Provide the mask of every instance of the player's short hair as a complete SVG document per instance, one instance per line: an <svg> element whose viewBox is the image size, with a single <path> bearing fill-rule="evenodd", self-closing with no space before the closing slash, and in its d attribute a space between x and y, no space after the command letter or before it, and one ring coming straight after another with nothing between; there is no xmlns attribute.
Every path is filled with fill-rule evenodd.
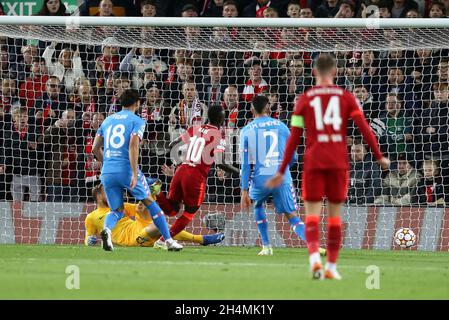
<svg viewBox="0 0 449 320"><path fill-rule="evenodd" d="M224 120L224 111L221 105L219 104L213 104L209 107L208 112L208 117L209 121L212 125L221 126Z"/></svg>
<svg viewBox="0 0 449 320"><path fill-rule="evenodd" d="M138 102L140 98L138 90L134 89L126 89L122 94L120 97L120 103L122 107L127 108L133 105Z"/></svg>
<svg viewBox="0 0 449 320"><path fill-rule="evenodd" d="M103 185L101 183L93 187L91 193L92 193L92 197L94 201L97 201L98 194L99 196L103 191Z"/></svg>
<svg viewBox="0 0 449 320"><path fill-rule="evenodd" d="M257 114L263 114L266 107L269 102L268 98L266 96L262 95L258 95L254 97L252 101L252 105Z"/></svg>
<svg viewBox="0 0 449 320"><path fill-rule="evenodd" d="M320 56L316 59L315 66L316 71L320 74L324 74L329 73L334 69L336 68L336 61L334 57L330 54L325 53L327 54L320 54Z"/></svg>

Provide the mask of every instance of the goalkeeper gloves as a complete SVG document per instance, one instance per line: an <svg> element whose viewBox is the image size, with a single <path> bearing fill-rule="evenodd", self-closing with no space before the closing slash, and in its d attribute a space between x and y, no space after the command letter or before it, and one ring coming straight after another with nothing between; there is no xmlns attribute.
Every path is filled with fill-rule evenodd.
<svg viewBox="0 0 449 320"><path fill-rule="evenodd" d="M94 246L97 242L97 238L94 236L89 236L87 242L88 245L90 246Z"/></svg>

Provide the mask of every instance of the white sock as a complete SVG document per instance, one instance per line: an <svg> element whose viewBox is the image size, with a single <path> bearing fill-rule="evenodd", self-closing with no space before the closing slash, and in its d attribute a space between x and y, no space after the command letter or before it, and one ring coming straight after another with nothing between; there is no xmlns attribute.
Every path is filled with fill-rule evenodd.
<svg viewBox="0 0 449 320"><path fill-rule="evenodd" d="M336 263L331 263L327 262L326 265L325 269L330 271L332 272L336 272L337 269L335 268L337 267Z"/></svg>
<svg viewBox="0 0 449 320"><path fill-rule="evenodd" d="M320 263L321 265L321 260L319 252L315 252L313 253L309 256L309 260L311 268L317 263Z"/></svg>

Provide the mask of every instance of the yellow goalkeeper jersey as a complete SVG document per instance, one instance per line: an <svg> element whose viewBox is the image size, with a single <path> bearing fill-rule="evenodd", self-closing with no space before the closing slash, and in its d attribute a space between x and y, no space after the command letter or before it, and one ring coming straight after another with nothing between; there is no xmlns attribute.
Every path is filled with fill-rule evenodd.
<svg viewBox="0 0 449 320"><path fill-rule="evenodd" d="M125 210L124 211L125 217L120 220L112 231L112 239L113 243L122 246L152 246L154 242L152 239L142 238L142 230L153 222L152 221L146 210L143 214L138 211L138 204L124 203ZM89 236L96 236L100 234L104 227L104 221L105 217L110 210L109 208L98 208L87 215L85 222L86 235L85 239L85 243L87 246L87 240Z"/></svg>

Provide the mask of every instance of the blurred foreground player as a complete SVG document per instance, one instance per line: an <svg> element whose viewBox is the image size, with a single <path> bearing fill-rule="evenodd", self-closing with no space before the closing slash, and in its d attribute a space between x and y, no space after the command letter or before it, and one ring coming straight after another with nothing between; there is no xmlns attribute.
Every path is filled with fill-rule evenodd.
<svg viewBox="0 0 449 320"><path fill-rule="evenodd" d="M282 184L285 172L300 141L303 129L306 129L306 149L304 157L304 170L302 178L302 196L305 202L306 218L306 237L310 258L309 258L313 279L341 279L336 267L337 260L342 240L341 207L347 196L349 165L346 140L347 122L352 118L373 152L376 159L383 169L389 168L390 161L381 154L378 143L367 122L355 97L350 93L334 84L334 79L336 72L336 61L330 54L321 54L315 62L314 71L317 85L310 89L298 98L291 124L291 134L287 144L282 164L274 177L267 182L267 187L276 187ZM322 209L322 199L327 196L328 221L327 262L324 274L319 253L319 216Z"/></svg>

